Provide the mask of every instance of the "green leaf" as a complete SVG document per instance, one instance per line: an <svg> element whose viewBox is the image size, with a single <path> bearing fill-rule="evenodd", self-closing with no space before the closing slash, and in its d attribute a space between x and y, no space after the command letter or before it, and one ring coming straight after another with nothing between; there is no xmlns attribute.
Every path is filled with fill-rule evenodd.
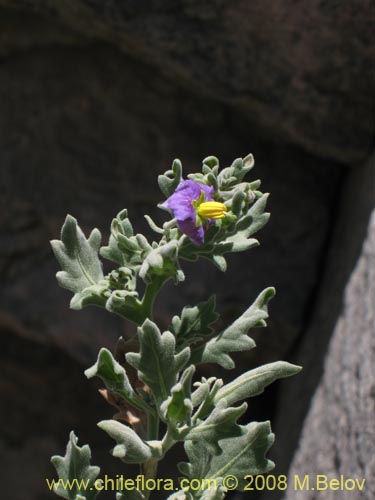
<svg viewBox="0 0 375 500"><path fill-rule="evenodd" d="M216 312L216 305L215 296L211 296L207 302L202 302L193 307L189 306L184 307L181 316L182 317L174 316L172 320L172 324L170 330L176 337L176 341L177 349L181 349L186 346L197 342L201 340L212 333L211 325L216 322L219 316Z"/></svg>
<svg viewBox="0 0 375 500"><path fill-rule="evenodd" d="M186 476L191 479L198 479L205 478L209 470L211 460L213 455L209 451L206 446L202 446L198 441L185 440L184 444L184 448L190 462L181 462L177 465L180 472Z"/></svg>
<svg viewBox="0 0 375 500"><path fill-rule="evenodd" d="M268 221L270 214L265 212L264 212L268 197L268 194L264 194L251 206L246 215L242 217L235 222L231 231L232 234L228 236L215 246L215 253L220 255L229 252L239 252L244 251L259 245L258 239L249 237L252 235L263 227Z"/></svg>
<svg viewBox="0 0 375 500"><path fill-rule="evenodd" d="M129 364L138 370L138 375L141 380L151 388L158 406L169 397L171 389L175 385L178 373L181 371L188 361L190 356L190 350L188 347L175 355L175 337L171 332L167 331L161 334L156 324L147 319L138 330L140 346L140 353L127 353L126 358Z"/></svg>
<svg viewBox="0 0 375 500"><path fill-rule="evenodd" d="M218 175L218 180L219 186L221 190L227 190L237 184L241 182L245 175L253 168L254 164L254 160L253 155L249 154L243 159L241 158L235 159L231 166L223 169Z"/></svg>
<svg viewBox="0 0 375 500"><path fill-rule="evenodd" d="M112 220L111 229L111 234L108 245L100 249L100 254L105 258L115 262L121 266L127 267L131 269L138 269L147 254L151 251L151 247L146 238L141 234L134 235L133 228L128 216L128 211L125 209L118 213L116 217Z"/></svg>
<svg viewBox="0 0 375 500"><path fill-rule="evenodd" d="M204 418L210 413L211 413L215 405L215 399L216 395L219 390L223 385L223 379L216 379L216 377L211 377L208 379L202 378L202 381L194 384L197 388L194 392L191 397L194 408L199 405L198 409L194 415L194 421L199 418L200 419Z"/></svg>
<svg viewBox="0 0 375 500"><path fill-rule="evenodd" d="M98 229L93 230L87 240L77 223L77 219L69 215L66 218L61 231L61 240L52 240L51 245L55 255L62 269L56 275L59 285L75 293L81 292L87 288L97 284L103 279L102 265L98 257L98 252L100 245L101 235Z"/></svg>
<svg viewBox="0 0 375 500"><path fill-rule="evenodd" d="M153 220L149 215L144 215L145 218L151 229L155 232L162 235L164 234L164 229L159 227Z"/></svg>
<svg viewBox="0 0 375 500"><path fill-rule="evenodd" d="M152 449L137 435L135 431L126 425L114 420L105 420L98 423L99 428L105 431L109 436L115 440L117 444L111 453L117 458L120 458L123 462L133 464L141 464L153 457Z"/></svg>
<svg viewBox="0 0 375 500"><path fill-rule="evenodd" d="M172 195L175 190L180 183L182 179L182 165L179 159L175 159L172 165L172 169L167 171L162 175L158 175L158 181L159 187L166 198Z"/></svg>
<svg viewBox="0 0 375 500"><path fill-rule="evenodd" d="M194 382L194 386L198 388L192 393L192 397L193 407L195 407L199 405L207 399L207 397L217 392L223 384L223 380L215 377L206 378L202 377L201 381Z"/></svg>
<svg viewBox="0 0 375 500"><path fill-rule="evenodd" d="M203 484L202 488L197 491L194 490L194 495L186 489L180 490L174 493L166 499L169 500L192 500L196 499L205 500L221 500L225 498L226 494L226 490L222 484L222 478L215 480L215 484L209 485L205 489Z"/></svg>
<svg viewBox="0 0 375 500"><path fill-rule="evenodd" d="M88 305L94 305L104 307L107 300L111 293L108 287L108 283L103 280L100 282L104 284L96 284L86 288L79 292L75 293L70 303L70 307L75 310L80 310L84 307Z"/></svg>
<svg viewBox="0 0 375 500"><path fill-rule="evenodd" d="M281 361L278 361L264 365L249 371L236 378L236 379L220 388L214 398L214 403L217 403L224 398L228 406L247 398L255 396L263 392L265 387L278 379L288 377L297 374L302 368L298 366Z"/></svg>
<svg viewBox="0 0 375 500"><path fill-rule="evenodd" d="M142 313L141 309L142 305L138 298L138 294L136 291L118 290L114 290L109 297L104 307L109 311L117 314L138 324L140 323L140 318L142 318Z"/></svg>
<svg viewBox="0 0 375 500"><path fill-rule="evenodd" d="M195 364L204 363L216 363L227 369L232 369L235 365L229 353L251 349L255 346L255 342L247 335L249 330L254 327L265 326L265 321L268 317L267 303L275 294L274 288L267 288L260 294L252 305L236 320L219 335L208 342L203 346L192 353L191 361Z"/></svg>
<svg viewBox="0 0 375 500"><path fill-rule="evenodd" d="M164 276L162 275L173 277L175 282L182 281L184 277L183 273L179 272L179 266L177 258L178 248L178 241L172 240L167 243L163 243L152 249L144 259L139 271L139 276L147 283L151 282L153 275Z"/></svg>
<svg viewBox="0 0 375 500"><path fill-rule="evenodd" d="M134 489L132 490L126 490L122 492L117 492L116 496L116 500L145 500L145 496L138 490Z"/></svg>
<svg viewBox="0 0 375 500"><path fill-rule="evenodd" d="M270 194L266 193L261 195L257 201L252 205L247 214L247 215L251 217L250 223L246 228L241 229L243 234L247 238L252 235L259 231L267 222L269 220L270 214L264 211L266 206L269 195Z"/></svg>
<svg viewBox="0 0 375 500"><path fill-rule="evenodd" d="M220 485L222 478L229 475L234 475L238 480L238 489L243 490L246 484L245 475L254 475L267 473L274 468L274 463L266 458L265 456L274 441L274 435L271 431L270 422L253 422L242 427L243 431L240 436L228 438L221 442L222 453L215 455L210 455L205 447L198 441L185 441L185 450L190 462L178 464L179 470L186 476L191 479L203 479L218 480Z"/></svg>
<svg viewBox="0 0 375 500"><path fill-rule="evenodd" d="M123 491L118 491L116 494L116 500L145 500L145 496L138 490L125 490Z"/></svg>
<svg viewBox="0 0 375 500"><path fill-rule="evenodd" d="M193 496L188 492L183 490L178 490L180 491L175 492L171 495L167 497L167 500L194 500Z"/></svg>
<svg viewBox="0 0 375 500"><path fill-rule="evenodd" d="M216 485L215 486L217 487L212 487L204 489L203 492L202 496L199 496L200 500L221 500L225 498L227 490L223 485L222 482L222 478L215 478Z"/></svg>
<svg viewBox="0 0 375 500"><path fill-rule="evenodd" d="M237 213L228 212L227 217L213 225L209 228L205 235L205 244L198 246L195 245L186 237L179 249L179 257L187 260L194 261L200 256L210 261L223 272L226 270L227 266L226 260L223 254L243 251L259 245L258 239L250 237L265 225L269 218L269 213L264 212L268 196L268 194L256 193L250 190L250 184L245 183L243 189L247 191L244 196L237 193L238 189L226 194L229 204L234 203L233 208ZM257 198L255 202L249 209L249 205Z"/></svg>
<svg viewBox="0 0 375 500"><path fill-rule="evenodd" d="M171 390L171 394L166 401L163 402L160 409L163 419L175 428L184 424L190 425L191 417L193 406L191 399L191 392L192 378L196 368L192 365L183 371L178 383L173 386Z"/></svg>
<svg viewBox="0 0 375 500"><path fill-rule="evenodd" d="M220 440L235 436L238 436L244 433L243 427L237 424L237 419L247 410L247 404L243 403L240 407L234 408L227 406L224 400L220 400L214 409L207 419L199 423L188 432L185 436L185 440L199 441L200 443L204 443L208 450L212 454L219 454L221 451Z"/></svg>
<svg viewBox="0 0 375 500"><path fill-rule="evenodd" d="M103 381L107 389L121 396L130 404L140 409L147 410L148 408L146 404L136 395L130 383L125 370L113 357L110 351L103 347L99 352L97 362L91 367L85 370L85 374L88 379L97 376Z"/></svg>
<svg viewBox="0 0 375 500"><path fill-rule="evenodd" d="M111 234L108 245L101 248L100 251L101 256L109 260L113 261L122 266L123 265L128 263L126 257L120 249L118 240L122 236L129 237L133 236L133 228L131 223L128 217L128 213L127 209L122 209L112 221L111 226Z"/></svg>
<svg viewBox="0 0 375 500"><path fill-rule="evenodd" d="M95 466L90 466L91 454L90 448L87 444L81 447L77 445L78 440L73 431L71 432L65 455L64 457L58 456L54 456L50 459L58 474L59 478L63 483L59 482L58 486L54 488L55 493L63 498L71 500L76 500L80 498L84 500L94 500L98 492L93 486L96 479L100 472L100 468Z"/></svg>
<svg viewBox="0 0 375 500"><path fill-rule="evenodd" d="M267 473L274 468L274 463L266 458L265 456L274 441L274 435L271 431L270 422L252 422L245 426L245 433L238 437L227 439L222 447L223 451L222 454L213 457L208 471L206 477L211 479L233 475L237 477L238 481L238 489L243 490L247 483L245 479L245 475L255 475Z"/></svg>
<svg viewBox="0 0 375 500"><path fill-rule="evenodd" d="M85 370L85 376L89 379L97 375L105 384L106 388L121 395L123 395L128 398L132 398L134 396L134 392L124 369L113 357L110 351L103 347L99 352L97 362L91 367Z"/></svg>
<svg viewBox="0 0 375 500"><path fill-rule="evenodd" d="M221 272L225 272L227 269L227 262L224 256L220 255L212 255L212 257L210 256L206 257L207 259L212 261L212 262Z"/></svg>

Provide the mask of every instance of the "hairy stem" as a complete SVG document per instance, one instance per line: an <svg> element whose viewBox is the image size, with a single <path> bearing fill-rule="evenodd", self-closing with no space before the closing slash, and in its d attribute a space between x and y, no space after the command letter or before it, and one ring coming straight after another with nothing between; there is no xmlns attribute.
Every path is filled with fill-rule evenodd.
<svg viewBox="0 0 375 500"><path fill-rule="evenodd" d="M153 308L156 297L158 293L164 284L168 281L169 277L163 276L157 276L147 285L142 299L141 306L141 316L144 320L147 318L153 320Z"/></svg>

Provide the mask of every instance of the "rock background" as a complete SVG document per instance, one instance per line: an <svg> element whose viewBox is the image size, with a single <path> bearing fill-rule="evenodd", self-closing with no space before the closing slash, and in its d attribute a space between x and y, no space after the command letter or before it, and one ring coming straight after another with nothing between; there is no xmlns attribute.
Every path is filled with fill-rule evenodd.
<svg viewBox="0 0 375 500"><path fill-rule="evenodd" d="M340 491L340 498L346 499L357 498L373 498L375 494L375 485L373 479L375 464L374 446L375 440L374 401L374 366L372 362L375 352L374 322L375 292L375 211L369 223L367 239L364 244L362 254L351 277L345 292L344 309L340 316L329 344L324 366L324 374L312 401L308 416L304 424L299 448L293 461L290 473L291 484L295 475L303 478L306 473L306 464L310 464L309 471L312 477L318 474L326 474L331 479L343 475L347 478L365 478L367 483L364 492ZM285 498L291 500L295 498L314 499L318 494L311 491L296 492L290 488ZM337 491L327 491L324 496L329 500L337 497Z"/></svg>
<svg viewBox="0 0 375 500"><path fill-rule="evenodd" d="M78 313L68 310L69 293L58 288L54 277L57 267L47 241L56 238L67 211L77 217L85 232L97 225L107 239L110 220L125 205L138 231L148 230L142 216L147 212L161 218L154 207L161 199L155 176L169 167L174 157L181 157L186 172L196 170L204 156L216 154L223 165L252 151L257 162L253 175L263 180L263 189L270 192L271 221L259 235L262 247L231 259L227 276L203 264L186 267L188 279L177 295L173 285L166 289L158 306L158 319L163 326L184 302L196 303L215 291L224 320L228 322L241 312L263 287L275 284L278 294L271 305L269 328L256 334L258 349L238 359L238 369L283 358L305 365L303 374L274 386L251 404L249 418L271 418L278 439L270 455L277 463L276 473L286 472L299 444L292 471L312 473L328 466L319 453L330 440L315 430L317 412L328 434L330 417L350 422L342 429L350 443L351 422L363 422L355 431L360 443L369 438L370 405L374 400L370 321L356 321L366 288L353 292L352 282L331 344L330 339L342 307L343 292L362 249L374 196L374 159L370 157L374 127L372 86L374 54L370 2L340 2L267 0L256 2L211 0L206 2L158 0L146 2L82 0L50 1L0 0L0 135L1 231L0 382L1 403L0 470L5 500L54 498L46 489L44 478L53 476L48 456L64 449L69 431L74 427L82 442L89 442L95 451L94 460L110 474L118 470L107 452L112 443L95 427L95 422L111 413L81 372L94 361L100 345L112 348L118 335L129 335L133 329L104 311L87 309ZM370 367L351 388L364 387L357 401L347 399L333 410L326 402L342 397L326 390L333 378L344 384L360 361ZM339 441L340 465L329 462L333 473L367 474L368 484L375 480L364 463L373 449L364 447L363 454L351 456L344 442ZM344 340L353 330L362 341L360 353L339 363ZM315 453L309 451L312 432ZM263 498L278 496L267 492ZM19 471L23 471L21 489Z"/></svg>

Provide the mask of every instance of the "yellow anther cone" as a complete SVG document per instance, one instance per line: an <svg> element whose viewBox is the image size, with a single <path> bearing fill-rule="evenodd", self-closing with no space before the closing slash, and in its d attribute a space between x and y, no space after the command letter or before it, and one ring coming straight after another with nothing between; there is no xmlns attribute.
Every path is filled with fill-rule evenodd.
<svg viewBox="0 0 375 500"><path fill-rule="evenodd" d="M202 202L197 209L198 216L210 219L221 219L225 217L225 212L227 212L227 207L223 203L214 201L210 201L206 202Z"/></svg>

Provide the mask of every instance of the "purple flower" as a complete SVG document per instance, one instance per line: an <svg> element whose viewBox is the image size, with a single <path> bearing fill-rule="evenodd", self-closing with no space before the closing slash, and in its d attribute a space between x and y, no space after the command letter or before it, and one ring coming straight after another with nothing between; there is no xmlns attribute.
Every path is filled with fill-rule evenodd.
<svg viewBox="0 0 375 500"><path fill-rule="evenodd" d="M213 201L214 188L191 180L184 180L178 186L175 191L161 206L172 211L174 216L181 231L189 237L194 244L199 245L203 244L205 232L208 224L204 222L216 219L223 218L226 208L224 204Z"/></svg>

